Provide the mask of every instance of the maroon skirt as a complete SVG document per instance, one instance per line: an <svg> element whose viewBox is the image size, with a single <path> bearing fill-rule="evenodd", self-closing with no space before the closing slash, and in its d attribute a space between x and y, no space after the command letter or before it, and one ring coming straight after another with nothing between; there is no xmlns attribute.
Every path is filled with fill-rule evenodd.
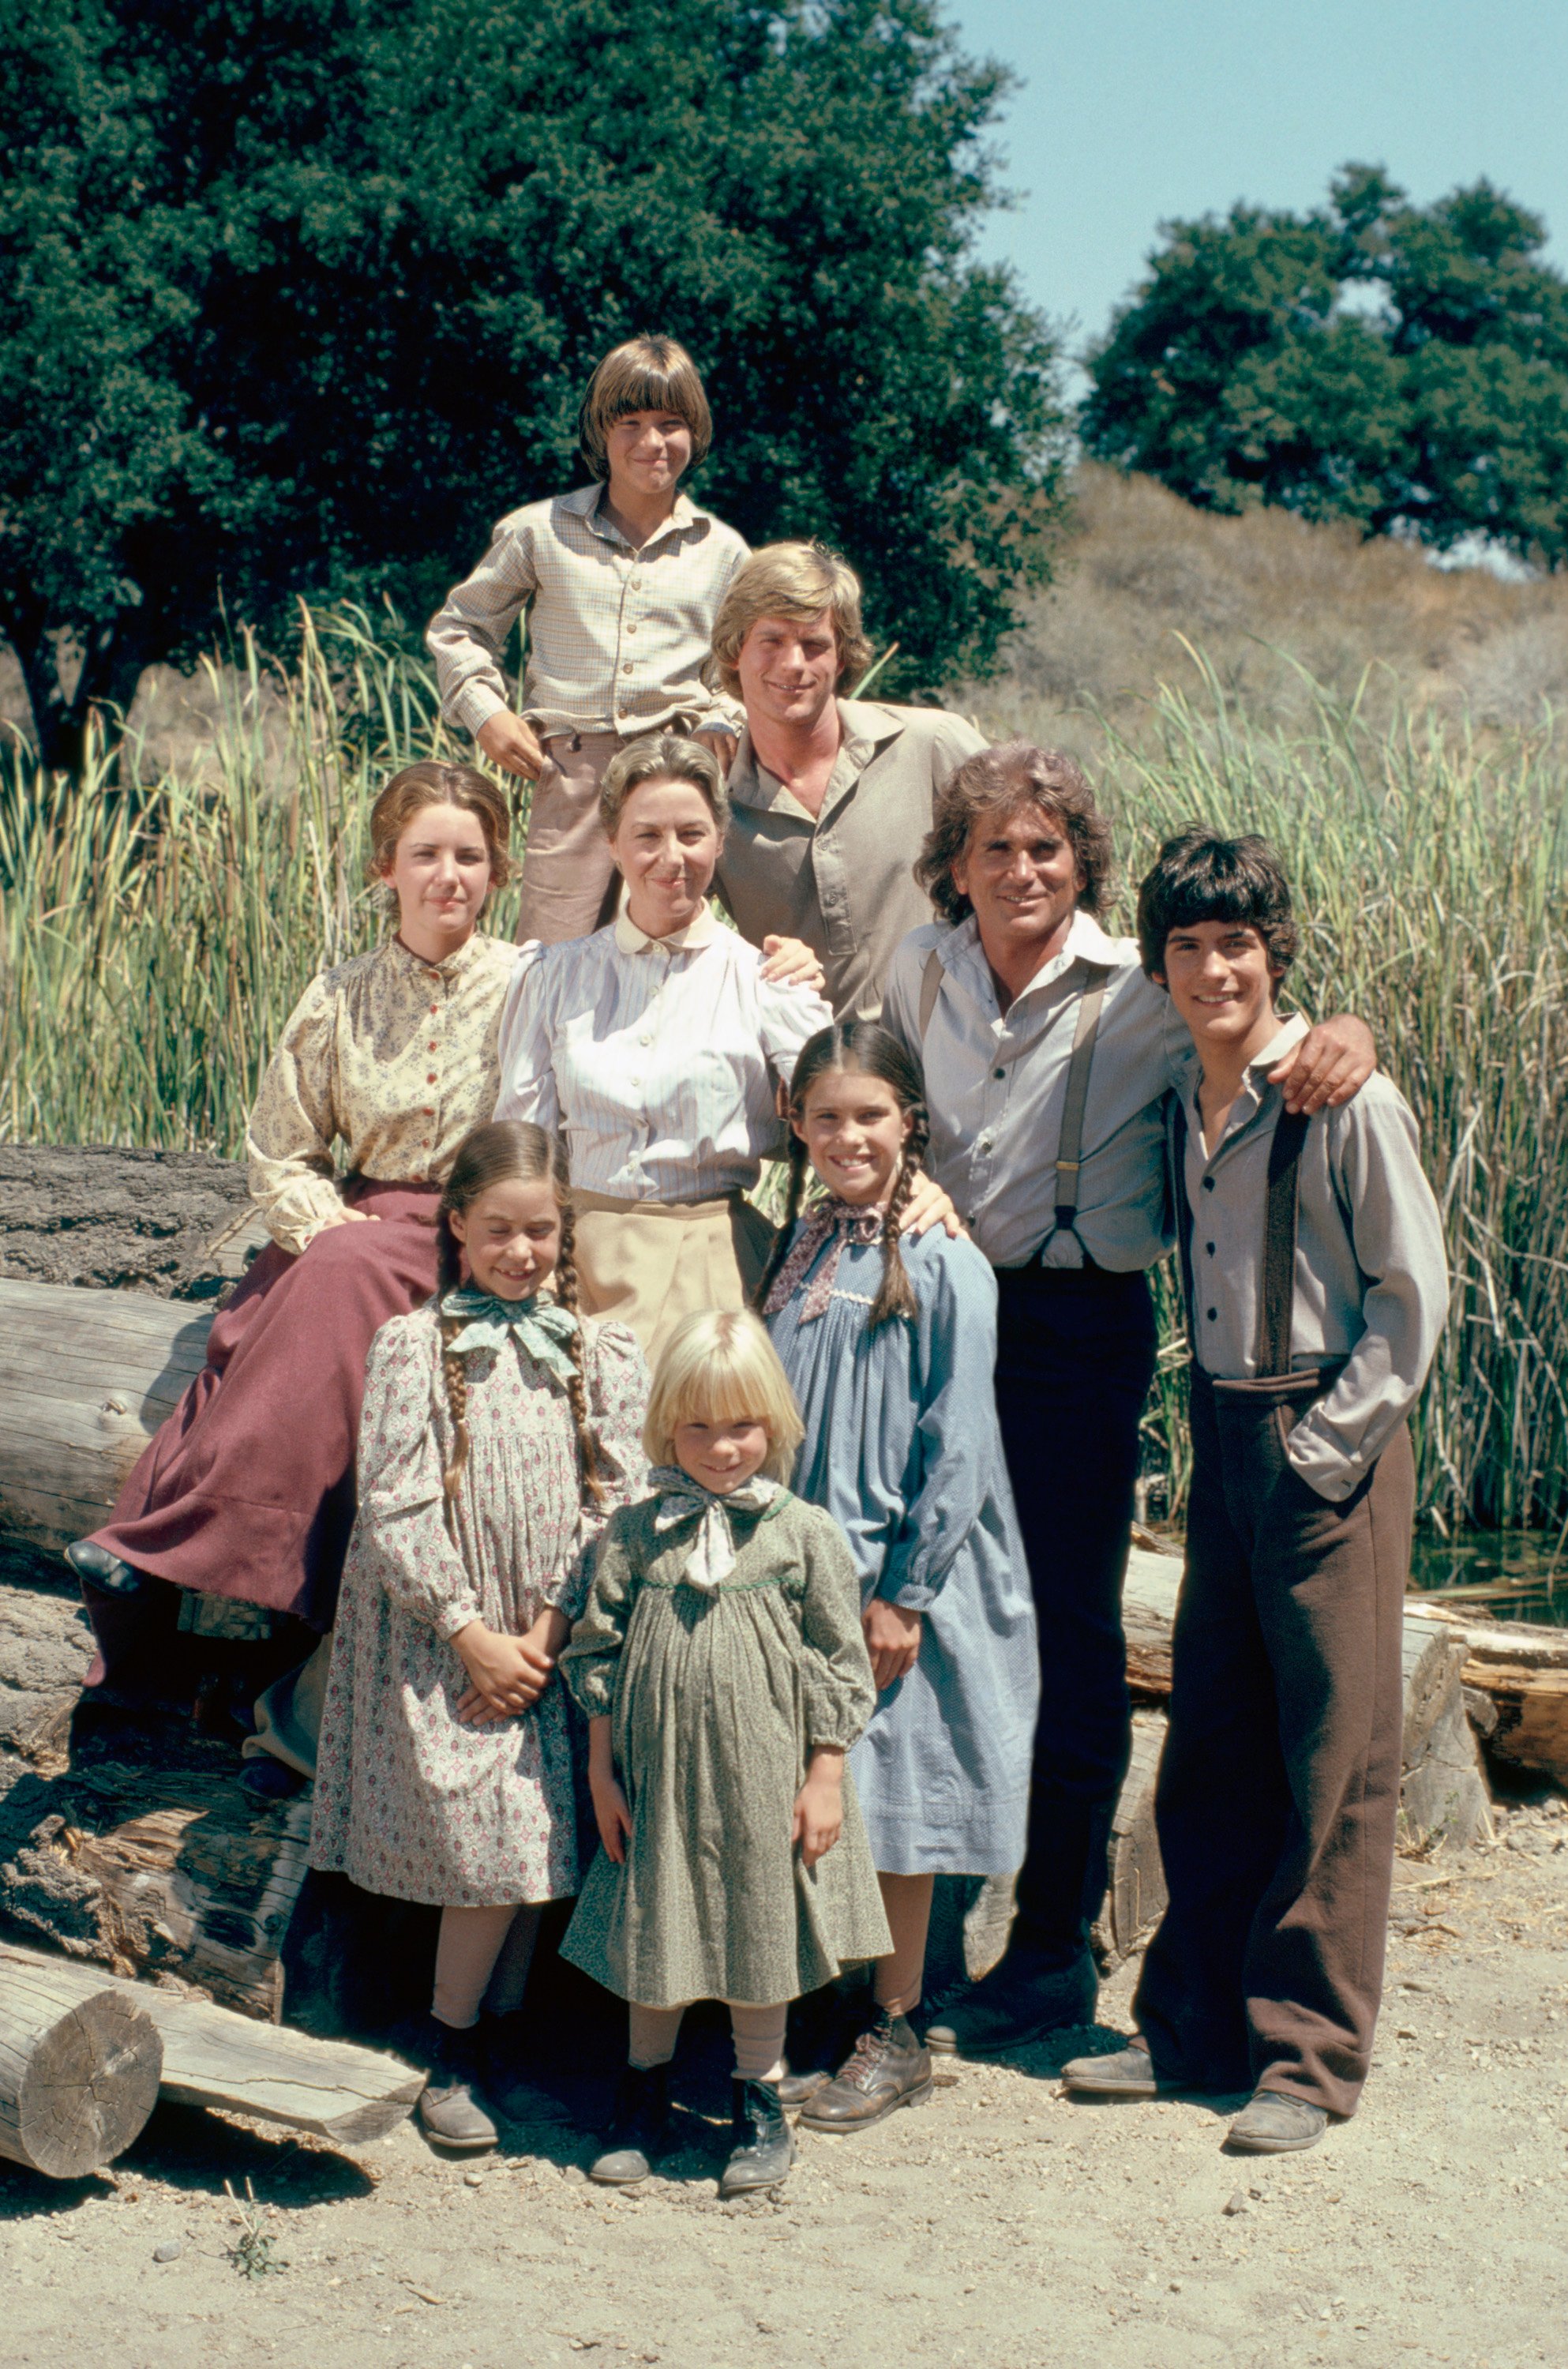
<svg viewBox="0 0 1568 2369"><path fill-rule="evenodd" d="M212 1325L206 1365L126 1478L110 1518L92 1539L137 1569L182 1588L243 1600L300 1618L318 1631L330 1628L355 1509L354 1464L368 1349L381 1324L418 1306L436 1287L438 1185L355 1179L345 1197L376 1221L329 1228L297 1256L269 1243ZM164 1589L126 1597L86 1590L100 1652L87 1683L99 1685L161 1619L148 1597L168 1598Z"/></svg>

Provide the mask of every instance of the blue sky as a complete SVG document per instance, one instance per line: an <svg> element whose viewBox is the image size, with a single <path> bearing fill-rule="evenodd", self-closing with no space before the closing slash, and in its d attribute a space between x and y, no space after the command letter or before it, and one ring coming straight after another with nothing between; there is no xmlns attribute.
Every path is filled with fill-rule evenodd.
<svg viewBox="0 0 1568 2369"><path fill-rule="evenodd" d="M1135 281L1162 219L1223 211L1237 198L1275 207L1304 208L1322 198L1333 169L1346 160L1382 162L1419 202L1485 175L1548 220L1552 260L1568 269L1568 0L946 0L946 12L969 52L1004 60L1024 78L1000 131L1009 184L1024 194L1016 212L991 218L981 251L1013 261L1031 299L1059 319L1076 315L1075 344L1102 332L1113 305Z"/></svg>

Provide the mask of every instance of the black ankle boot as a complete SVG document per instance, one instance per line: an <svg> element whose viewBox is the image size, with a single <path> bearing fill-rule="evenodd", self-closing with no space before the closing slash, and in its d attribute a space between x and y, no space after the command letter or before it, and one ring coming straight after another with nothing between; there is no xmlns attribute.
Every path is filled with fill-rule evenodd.
<svg viewBox="0 0 1568 2369"><path fill-rule="evenodd" d="M600 2184L628 2185L647 2178L655 2162L670 2150L672 2139L669 2125L670 2066L668 2063L647 2068L628 2066L623 2076L605 2148L590 2167L589 2177Z"/></svg>
<svg viewBox="0 0 1568 2369"><path fill-rule="evenodd" d="M466 2153L494 2147L498 2140L496 2127L481 2103L482 2072L477 2034L473 2031L459 2031L444 2024L432 2015L427 2019L421 2052L429 2073L427 2086L418 2101L418 2118L428 2136L443 2146Z"/></svg>
<svg viewBox="0 0 1568 2369"><path fill-rule="evenodd" d="M80 1578L104 1592L118 1595L131 1595L138 1592L145 1585L146 1575L107 1550L86 1539L73 1542L64 1549L64 1558Z"/></svg>
<svg viewBox="0 0 1568 2369"><path fill-rule="evenodd" d="M732 2150L720 2182L719 2196L728 2198L775 2187L786 2177L795 2158L795 2147L775 2083L736 2077L732 2080Z"/></svg>

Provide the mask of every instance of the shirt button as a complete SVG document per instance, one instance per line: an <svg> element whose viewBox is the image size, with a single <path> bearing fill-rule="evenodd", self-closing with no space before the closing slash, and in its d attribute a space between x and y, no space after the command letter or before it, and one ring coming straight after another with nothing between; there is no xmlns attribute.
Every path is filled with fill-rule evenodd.
<svg viewBox="0 0 1568 2369"><path fill-rule="evenodd" d="M1206 1312L1207 1321L1212 1322L1217 1321L1218 1313L1217 1309L1213 1308L1209 1308Z"/></svg>
<svg viewBox="0 0 1568 2369"><path fill-rule="evenodd" d="M439 1005L433 1005L429 1008L432 1016L436 1016L439 1012Z"/></svg>
<svg viewBox="0 0 1568 2369"><path fill-rule="evenodd" d="M1202 1186L1205 1191L1211 1191L1215 1189L1213 1177L1206 1174L1202 1180Z"/></svg>
<svg viewBox="0 0 1568 2369"><path fill-rule="evenodd" d="M435 1115L433 1106L425 1106L421 1115L428 1116L433 1116Z"/></svg>
<svg viewBox="0 0 1568 2369"><path fill-rule="evenodd" d="M432 1052L438 1051L438 1045L435 1040L431 1040L429 1045L428 1049Z"/></svg>
<svg viewBox="0 0 1568 2369"><path fill-rule="evenodd" d="M993 1079L998 1082L1001 1082L1005 1076L1005 1070L999 1068L993 1071Z"/></svg>
<svg viewBox="0 0 1568 2369"><path fill-rule="evenodd" d="M627 635L634 635L637 629L635 623L628 623L625 628Z"/></svg>
<svg viewBox="0 0 1568 2369"><path fill-rule="evenodd" d="M642 581L640 575L634 573L628 579L630 588L634 589L640 589Z"/></svg>
<svg viewBox="0 0 1568 2369"><path fill-rule="evenodd" d="M1208 1255L1215 1255L1216 1252L1216 1246L1214 1242L1210 1242L1206 1244L1206 1251Z"/></svg>
<svg viewBox="0 0 1568 2369"><path fill-rule="evenodd" d="M628 674L633 670L631 662L627 661L623 664L622 670L624 674Z"/></svg>
<svg viewBox="0 0 1568 2369"><path fill-rule="evenodd" d="M428 1073L427 1083L434 1083L438 1082L437 1073Z"/></svg>

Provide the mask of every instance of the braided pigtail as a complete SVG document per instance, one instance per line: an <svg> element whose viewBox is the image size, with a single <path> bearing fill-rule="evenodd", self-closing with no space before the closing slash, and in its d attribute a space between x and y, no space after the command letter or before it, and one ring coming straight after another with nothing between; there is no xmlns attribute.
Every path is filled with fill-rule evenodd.
<svg viewBox="0 0 1568 2369"><path fill-rule="evenodd" d="M441 1322L443 1375L447 1403L455 1434L452 1459L443 1473L442 1483L447 1526L455 1541L455 1499L469 1452L469 1435L467 1418L468 1381L465 1359L452 1353L450 1345L461 1329L458 1320L444 1317Z"/></svg>
<svg viewBox="0 0 1568 2369"><path fill-rule="evenodd" d="M572 1374L567 1389L578 1441L583 1501L602 1506L604 1488L598 1444L589 1421L586 1371L586 1335L580 1321L569 1345ZM569 1201L562 1201L559 1248L555 1270L555 1293L561 1306L575 1315L579 1315L579 1298L575 1262L575 1217Z"/></svg>
<svg viewBox="0 0 1568 2369"><path fill-rule="evenodd" d="M789 1178L784 1216L775 1236L762 1276L752 1297L751 1306L759 1314L763 1310L773 1283L785 1260L802 1201L807 1161L806 1145L792 1129L788 1145Z"/></svg>
<svg viewBox="0 0 1568 2369"><path fill-rule="evenodd" d="M883 1278L868 1321L870 1331L896 1317L915 1321L918 1311L915 1297L903 1260L901 1247L901 1221L921 1174L922 1158L929 1137L929 1123L923 1104L910 1107L911 1129L905 1144L898 1178L887 1208L881 1239L884 1259Z"/></svg>

